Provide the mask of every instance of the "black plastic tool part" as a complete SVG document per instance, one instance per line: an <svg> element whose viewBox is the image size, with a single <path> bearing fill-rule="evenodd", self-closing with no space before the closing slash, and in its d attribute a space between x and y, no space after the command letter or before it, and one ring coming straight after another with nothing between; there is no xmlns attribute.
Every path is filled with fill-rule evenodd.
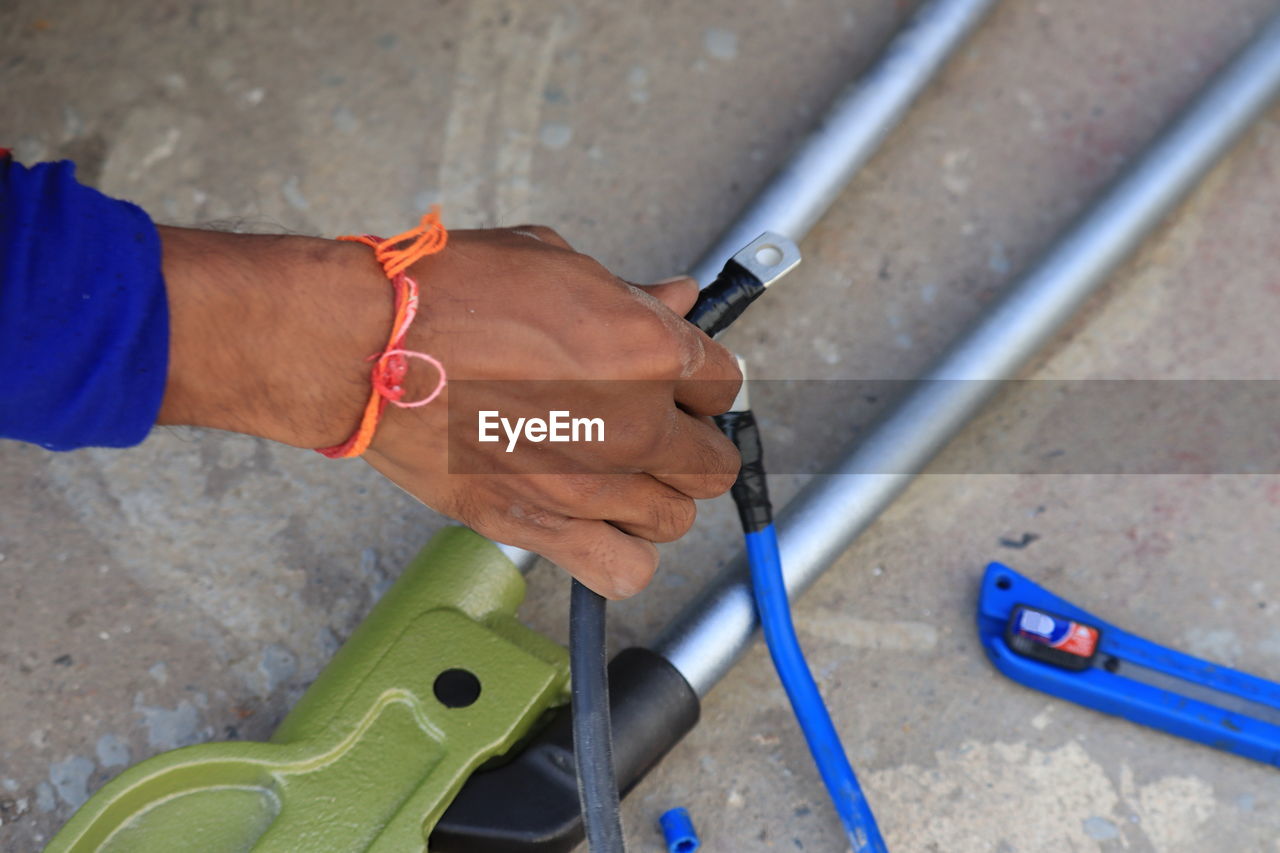
<svg viewBox="0 0 1280 853"><path fill-rule="evenodd" d="M567 706L559 710L553 720L510 763L473 774L438 823L430 838L429 850L440 853L566 853L584 838L573 757L571 715ZM683 677L666 659L646 649L632 648L619 653L608 666L615 767L619 788L624 795L696 725L700 711L699 698Z"/></svg>

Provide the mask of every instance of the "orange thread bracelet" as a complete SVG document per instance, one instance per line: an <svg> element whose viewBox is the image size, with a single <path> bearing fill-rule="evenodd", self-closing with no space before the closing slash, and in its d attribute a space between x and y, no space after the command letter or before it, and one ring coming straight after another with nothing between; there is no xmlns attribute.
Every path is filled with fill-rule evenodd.
<svg viewBox="0 0 1280 853"><path fill-rule="evenodd" d="M415 228L386 240L370 235L338 237L338 240L360 242L372 247L393 288L395 300L394 319L387 345L384 350L369 357L374 363L371 372L372 389L356 431L342 444L316 450L328 458L350 458L362 455L369 446L388 402L403 408L417 408L437 399L446 386L446 373L442 362L428 354L404 349L405 338L419 308L419 285L406 271L413 263L444 248L447 242L447 231L440 222L438 208L432 208ZM420 400L404 403L402 382L408 373L408 358L416 358L429 362L438 372L438 381L434 390Z"/></svg>

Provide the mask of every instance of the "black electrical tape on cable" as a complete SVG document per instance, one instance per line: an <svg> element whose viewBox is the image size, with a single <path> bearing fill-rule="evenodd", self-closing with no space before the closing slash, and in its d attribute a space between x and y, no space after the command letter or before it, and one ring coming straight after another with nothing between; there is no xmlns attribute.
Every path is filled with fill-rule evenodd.
<svg viewBox="0 0 1280 853"><path fill-rule="evenodd" d="M756 421L751 411L727 412L715 418L716 424L738 449L742 459L740 471L731 491L745 533L751 533L762 529L772 522L772 511L765 474L762 443Z"/></svg>
<svg viewBox="0 0 1280 853"><path fill-rule="evenodd" d="M606 600L576 579L572 583L570 607L570 638L571 702L574 720L573 735L578 790L590 853L623 853L625 847L620 814L620 797L614 771L607 674L606 639Z"/></svg>
<svg viewBox="0 0 1280 853"><path fill-rule="evenodd" d="M765 292L766 287L759 279L735 261L729 260L714 282L701 291L697 301L685 318L711 337L715 337L739 317L753 301Z"/></svg>

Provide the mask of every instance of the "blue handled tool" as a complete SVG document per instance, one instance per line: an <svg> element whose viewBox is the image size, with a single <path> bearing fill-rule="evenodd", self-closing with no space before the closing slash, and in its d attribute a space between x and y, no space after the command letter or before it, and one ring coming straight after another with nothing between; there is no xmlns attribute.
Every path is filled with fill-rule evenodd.
<svg viewBox="0 0 1280 853"><path fill-rule="evenodd" d="M978 611L978 630L988 657L999 670L1016 681L1070 701L1269 764L1280 765L1280 684L1180 653L1124 631L1061 598L1000 563L990 563L983 578Z"/></svg>

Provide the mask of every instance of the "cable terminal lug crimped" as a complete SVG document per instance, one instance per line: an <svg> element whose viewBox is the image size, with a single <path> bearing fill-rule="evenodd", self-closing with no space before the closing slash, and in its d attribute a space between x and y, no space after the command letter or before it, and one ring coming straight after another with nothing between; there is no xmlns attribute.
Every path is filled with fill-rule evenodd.
<svg viewBox="0 0 1280 853"><path fill-rule="evenodd" d="M753 275L766 288L793 270L801 261L800 249L792 240L776 232L766 231L734 255L731 260Z"/></svg>

